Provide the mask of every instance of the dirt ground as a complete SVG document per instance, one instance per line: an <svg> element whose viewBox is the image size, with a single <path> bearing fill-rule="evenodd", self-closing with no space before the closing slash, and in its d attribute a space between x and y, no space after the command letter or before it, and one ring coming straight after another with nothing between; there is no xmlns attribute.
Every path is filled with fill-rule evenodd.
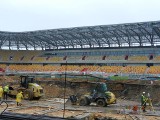
<svg viewBox="0 0 160 120"><path fill-rule="evenodd" d="M154 81L151 85L151 81L138 81L136 80L132 81L112 81L107 83L108 85L108 89L114 92L118 99L117 105L109 106L106 108L100 108L93 106L79 107L81 106L72 106L71 104L67 104L67 109L65 112L65 118L71 118L75 116L86 114L86 112L90 111L90 116L89 114L88 120L93 120L97 118L102 118L118 120L133 120L133 118L129 115L117 112L117 111L121 110L129 106L130 107L130 111L132 111L131 108L135 105L140 105L140 96L143 91L147 92L145 93L150 93L156 110L159 112L160 103L159 100L160 92L159 94L160 89L159 84L160 86L160 81ZM65 90L64 87L64 82L62 79L63 83L49 82L39 82L39 83L44 89L45 96L43 97L38 101L22 101L24 102L22 107L20 107L24 109L14 109L12 108L16 108L15 101L15 99L10 98L13 102L15 104L10 104L9 106L9 110L10 112L31 114L45 114L51 116L63 117L63 105L59 100L55 100L55 99L52 101L53 98L59 98L63 99L64 97L64 90L66 91L65 98L69 98L70 95L80 94L84 94L90 90L89 87L88 83L78 83L78 85L73 87L72 85L68 84L67 85ZM13 84L18 84L19 80L20 79L14 76L13 77L7 76L1 76L0 79L0 85ZM160 116L156 116L146 115L138 113L139 114L130 114L135 117L136 115L140 118L146 120L144 119L151 120L160 120ZM1 111L6 107L3 103L0 108L0 112ZM124 90L128 91L124 93L123 94ZM36 106L32 106L33 104L38 105ZM38 79L42 81L44 79ZM51 103L50 102L55 105L50 105ZM46 80L50 80L52 79L48 79ZM51 111L49 110L54 109Z"/></svg>
<svg viewBox="0 0 160 120"><path fill-rule="evenodd" d="M63 99L59 98L50 98L49 100L47 99L41 99L37 101L34 100L32 101L23 100L22 105L17 107L15 102L13 101L9 103L9 108L6 110L9 112L20 114L42 115L44 115L58 117L62 118L64 114L64 118L69 119L74 119L74 120L79 118L79 116L85 116L87 113L88 115L85 120L128 120L133 120L136 116L141 120L160 120L160 117L158 116L148 115L150 114L139 112L135 113L130 109L126 108L126 113L123 113L123 109L125 104L120 104L120 101L122 101L122 100L118 100L118 103L114 105L111 105L107 107L97 107L97 106L93 104L89 106L84 106L72 105L68 103L66 103L66 108L64 113L63 106ZM132 101L123 101L124 103L128 103L128 105L132 105L132 103ZM5 105L4 103L0 109L1 112L5 107ZM133 102L134 104L138 104L135 102Z"/></svg>

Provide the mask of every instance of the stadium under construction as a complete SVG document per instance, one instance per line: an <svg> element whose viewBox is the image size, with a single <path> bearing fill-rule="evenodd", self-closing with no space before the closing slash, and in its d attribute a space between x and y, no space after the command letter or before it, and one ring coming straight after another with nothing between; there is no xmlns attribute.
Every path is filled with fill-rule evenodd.
<svg viewBox="0 0 160 120"><path fill-rule="evenodd" d="M0 38L0 83L1 87L7 85L12 86L18 86L20 82L19 76L34 76L36 83L42 86L44 94L40 99L30 100L22 99L22 106L16 106L15 98L11 97L10 95L8 101L2 101L0 109L1 112L0 119L42 119L46 120L51 119L83 119L92 120L96 119L103 120L120 120L124 119L128 120L139 119L160 119L159 103L160 77L160 21L154 21L150 22L131 23L123 24L105 25L55 29L24 32L12 32L0 31ZM98 84L102 82L107 84L107 91L113 92L116 97L116 102L113 104L109 104L105 107L99 106L97 101L88 105L82 106L78 103L74 105L70 97L74 95L80 100L81 96L92 91L93 92L92 84ZM141 108L140 98L143 91L149 94L149 96L152 100L152 102L148 103L146 108L147 112L144 113Z"/></svg>

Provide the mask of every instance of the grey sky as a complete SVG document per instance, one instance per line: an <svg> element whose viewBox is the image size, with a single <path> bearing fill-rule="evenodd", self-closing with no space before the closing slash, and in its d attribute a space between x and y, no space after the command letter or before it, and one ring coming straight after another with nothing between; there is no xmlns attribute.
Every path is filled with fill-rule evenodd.
<svg viewBox="0 0 160 120"><path fill-rule="evenodd" d="M77 27L84 26L105 25L111 24L128 23L136 22L151 21L155 21L160 20L160 0L0 0L0 31L7 31L16 32L27 31L40 30L49 29L62 28Z"/></svg>

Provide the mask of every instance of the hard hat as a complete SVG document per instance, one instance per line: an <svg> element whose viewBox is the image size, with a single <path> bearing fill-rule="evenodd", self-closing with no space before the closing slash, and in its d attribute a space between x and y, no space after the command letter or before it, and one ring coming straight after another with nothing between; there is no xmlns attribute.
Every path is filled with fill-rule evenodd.
<svg viewBox="0 0 160 120"><path fill-rule="evenodd" d="M142 93L145 94L145 92Z"/></svg>

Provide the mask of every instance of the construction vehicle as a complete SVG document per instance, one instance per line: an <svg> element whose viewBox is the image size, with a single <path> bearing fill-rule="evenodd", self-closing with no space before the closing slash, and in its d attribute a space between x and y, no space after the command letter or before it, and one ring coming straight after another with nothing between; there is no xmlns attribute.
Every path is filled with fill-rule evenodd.
<svg viewBox="0 0 160 120"><path fill-rule="evenodd" d="M114 94L112 92L108 91L107 90L107 85L105 83L101 82L94 82L94 85L97 85L93 88L95 89L92 89L92 92L87 93L81 96L79 97L81 98L78 98L74 95L70 96L70 101L71 99L72 104L77 104L77 102L80 106L84 106L89 105L94 102L95 103L97 104L95 105L102 107L107 106L107 105L116 103L116 98Z"/></svg>
<svg viewBox="0 0 160 120"><path fill-rule="evenodd" d="M16 86L17 85L9 86L9 94L7 95L12 96L14 96L15 97L19 91L22 91L23 93L24 99L29 100L31 100L35 98L38 99L42 97L43 95L43 88L39 85L36 83L34 83L35 79L35 78L34 76L30 76L26 75L24 76L20 76L20 85Z"/></svg>

